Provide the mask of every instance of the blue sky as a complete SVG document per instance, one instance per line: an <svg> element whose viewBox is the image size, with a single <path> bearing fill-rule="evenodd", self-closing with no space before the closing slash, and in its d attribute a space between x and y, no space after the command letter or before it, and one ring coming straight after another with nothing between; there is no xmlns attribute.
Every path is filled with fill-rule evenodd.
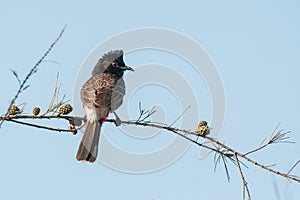
<svg viewBox="0 0 300 200"><path fill-rule="evenodd" d="M268 137L278 122L282 122L281 127L291 131L291 140L298 142L292 145L280 144L271 146L251 157L265 164L277 164L276 169L287 171L292 164L299 159L300 128L299 121L300 102L299 87L300 83L299 36L299 1L204 1L175 3L171 1L148 1L113 2L87 1L79 3L55 1L50 2L30 1L23 2L11 1L2 3L0 15L1 33L0 41L1 63L1 112L5 111L10 99L17 90L18 85L9 69L16 69L22 78L45 51L63 26L67 24L67 29L63 37L47 58L48 62L42 64L38 72L30 81L31 87L18 98L18 103L27 102L26 112L30 112L32 107L39 106L45 110L51 98L56 79L56 73L60 72L61 93L66 93L68 98L75 102L73 91L82 64L94 49L101 43L114 35L134 29L146 27L158 27L177 31L191 38L203 47L215 64L222 78L226 96L226 116L221 139L231 146L243 152L259 145L264 138ZM81 137L24 127L6 122L0 130L0 149L2 157L0 175L1 199L107 199L241 199L242 188L240 178L236 169L230 164L231 182L227 183L223 168L219 166L214 174L212 156L199 160L200 150L193 145L174 163L160 170L150 173L135 174L121 172L99 163L92 165L75 162L75 154ZM133 67L147 63L160 63L171 66L187 78L195 91L201 112L199 118L210 120L212 115L209 94L203 80L199 79L199 84L192 70L183 70L186 63L175 57L162 52L141 51L125 56L125 61ZM290 183L284 179L266 172L249 164L250 169L245 172L253 199L298 199L300 187L298 183ZM159 133L147 140L139 140L119 134L114 126L107 124L103 128L107 137L123 148L132 151L152 151L171 141L176 136ZM163 88L152 87L146 92L137 91L132 97L130 111L132 118L136 115L136 103L141 100L146 107L157 104L166 110L165 122L171 123L180 112L171 93L167 93L162 97L158 95ZM138 75L128 74L124 76L127 82ZM66 123L50 122L57 125L66 126ZM300 175L299 167L293 173ZM275 191L278 186L279 198Z"/></svg>

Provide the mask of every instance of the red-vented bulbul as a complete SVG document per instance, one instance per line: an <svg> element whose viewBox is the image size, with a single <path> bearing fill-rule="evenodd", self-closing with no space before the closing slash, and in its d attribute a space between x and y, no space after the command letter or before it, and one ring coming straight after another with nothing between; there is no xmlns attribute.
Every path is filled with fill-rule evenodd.
<svg viewBox="0 0 300 200"><path fill-rule="evenodd" d="M114 112L117 108L121 106L125 92L125 85L122 77L125 70L135 71L130 67L126 66L123 59L123 50L116 50L114 51L110 51L101 58L93 69L91 78L86 81L81 90L81 100L86 113L86 126L84 132L76 157L77 161L83 161L94 162L97 157L100 132L101 127L110 112Z"/></svg>

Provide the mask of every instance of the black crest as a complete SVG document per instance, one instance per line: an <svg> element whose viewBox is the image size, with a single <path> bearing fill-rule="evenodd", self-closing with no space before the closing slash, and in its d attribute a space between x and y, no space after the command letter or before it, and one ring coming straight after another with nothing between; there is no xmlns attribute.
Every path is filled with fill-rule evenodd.
<svg viewBox="0 0 300 200"><path fill-rule="evenodd" d="M124 65L123 56L123 51L121 50L113 50L115 51L110 51L102 56L103 57L99 59L92 72L93 75L101 73L105 70L107 66L111 64L113 62L117 62L121 65Z"/></svg>

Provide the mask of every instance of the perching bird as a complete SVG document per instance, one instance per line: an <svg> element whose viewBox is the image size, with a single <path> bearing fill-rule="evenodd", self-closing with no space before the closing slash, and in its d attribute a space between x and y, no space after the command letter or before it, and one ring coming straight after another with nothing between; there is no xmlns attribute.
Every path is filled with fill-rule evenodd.
<svg viewBox="0 0 300 200"><path fill-rule="evenodd" d="M86 126L84 132L76 157L77 161L83 161L94 162L97 157L100 132L101 127L110 112L114 112L122 104L125 93L125 85L122 77L125 70L135 71L130 67L126 66L123 59L123 50L116 50L114 51L110 51L101 58L93 69L91 78L86 81L81 90L81 100L86 113ZM117 121L120 119L117 117Z"/></svg>

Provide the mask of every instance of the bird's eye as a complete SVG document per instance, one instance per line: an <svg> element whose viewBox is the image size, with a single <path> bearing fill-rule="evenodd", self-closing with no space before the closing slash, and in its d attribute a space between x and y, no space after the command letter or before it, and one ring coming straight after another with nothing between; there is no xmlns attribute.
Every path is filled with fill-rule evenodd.
<svg viewBox="0 0 300 200"><path fill-rule="evenodd" d="M115 62L110 63L113 65L111 66L116 66L118 64Z"/></svg>

